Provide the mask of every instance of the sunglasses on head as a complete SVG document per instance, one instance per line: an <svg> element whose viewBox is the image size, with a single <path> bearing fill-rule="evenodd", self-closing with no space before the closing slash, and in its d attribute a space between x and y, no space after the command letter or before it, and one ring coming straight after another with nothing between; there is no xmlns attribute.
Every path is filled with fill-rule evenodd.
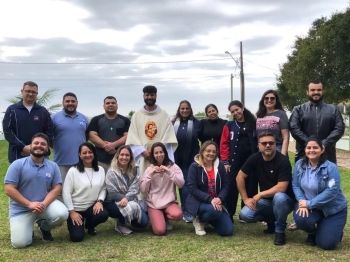
<svg viewBox="0 0 350 262"><path fill-rule="evenodd" d="M272 141L267 141L265 142L258 142L263 146L264 146L271 145L269 146L275 145L276 142Z"/></svg>
<svg viewBox="0 0 350 262"><path fill-rule="evenodd" d="M265 102L266 101L270 101L268 100L272 101L275 101L276 99L276 97L264 97Z"/></svg>

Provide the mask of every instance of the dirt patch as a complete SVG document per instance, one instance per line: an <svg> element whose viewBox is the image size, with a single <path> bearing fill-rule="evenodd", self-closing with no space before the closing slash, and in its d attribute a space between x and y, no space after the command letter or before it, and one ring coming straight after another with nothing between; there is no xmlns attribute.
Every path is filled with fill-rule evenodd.
<svg viewBox="0 0 350 262"><path fill-rule="evenodd" d="M343 167L349 169L350 169L350 151L346 150L338 149L336 149L337 161L338 166ZM288 151L291 152L295 153L295 141L291 142L290 141Z"/></svg>

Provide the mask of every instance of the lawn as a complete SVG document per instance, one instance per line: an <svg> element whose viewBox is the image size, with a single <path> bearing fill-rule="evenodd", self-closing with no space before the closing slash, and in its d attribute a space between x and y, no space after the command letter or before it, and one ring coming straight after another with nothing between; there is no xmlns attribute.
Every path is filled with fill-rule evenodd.
<svg viewBox="0 0 350 262"><path fill-rule="evenodd" d="M158 237L153 235L149 226L144 230L134 230L133 235L123 236L114 231L114 225L111 219L96 228L98 234L94 237L88 236L80 243L74 243L70 242L66 225L60 227L53 230L54 241L46 244L40 240L38 232L36 232L32 245L24 249L18 250L12 248L10 242L8 211L8 198L3 192L3 183L1 183L0 205L2 211L0 215L0 261L342 261L349 261L350 253L350 229L348 224L345 229L345 238L336 251L324 251L316 247L309 247L304 244L306 234L300 231L286 232L287 238L287 244L283 246L273 246L273 235L263 235L261 231L265 228L258 223L252 224L242 224L235 220L235 232L233 237L222 238L217 236L213 230L207 229L207 236L197 236L192 225L184 222L172 222L174 229L166 236ZM7 141L0 141L0 174L3 181L8 166L7 159ZM342 177L342 187L349 200L350 194L350 170L341 169Z"/></svg>

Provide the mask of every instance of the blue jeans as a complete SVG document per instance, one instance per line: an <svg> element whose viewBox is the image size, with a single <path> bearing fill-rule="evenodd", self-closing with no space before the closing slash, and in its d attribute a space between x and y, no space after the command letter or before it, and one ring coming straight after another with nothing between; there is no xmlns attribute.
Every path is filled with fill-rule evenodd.
<svg viewBox="0 0 350 262"><path fill-rule="evenodd" d="M295 212L298 210L298 206L296 204L294 212L294 219L296 224L298 228L310 234L316 234L316 242L317 246L323 249L328 250L335 249L339 243L340 243L347 218L347 207L335 214L325 217L322 210L316 209L312 209L312 212L309 212L309 217L302 217Z"/></svg>
<svg viewBox="0 0 350 262"><path fill-rule="evenodd" d="M212 204L205 203L201 203L199 207L197 214L201 223L205 223L207 222L211 224L214 228L218 235L223 236L232 236L234 231L233 224L228 214L223 210L221 211L215 210Z"/></svg>
<svg viewBox="0 0 350 262"><path fill-rule="evenodd" d="M114 201L110 202L106 202L104 203L104 207L108 212L110 217L119 219L119 222L124 225L125 224L125 220L124 216L120 213L119 209L117 206ZM141 220L139 223L136 219L132 221L131 220L131 225L136 228L145 228L148 224L148 217L145 211L141 208Z"/></svg>
<svg viewBox="0 0 350 262"><path fill-rule="evenodd" d="M41 229L48 231L64 223L67 219L69 215L68 210L64 204L57 200L54 200L45 210L44 212L38 215L32 212L24 213L10 218L11 241L14 248L23 248L32 243L32 237L34 226L34 222L37 220L42 220L41 225Z"/></svg>
<svg viewBox="0 0 350 262"><path fill-rule="evenodd" d="M289 213L293 212L295 201L286 194L280 192L275 194L272 200L263 198L258 201L256 205L256 210L253 210L246 206L244 206L239 215L240 219L248 223L251 223L259 221L264 221L268 223L273 223L274 221L276 227L275 230L276 233L284 233L287 224L286 221Z"/></svg>

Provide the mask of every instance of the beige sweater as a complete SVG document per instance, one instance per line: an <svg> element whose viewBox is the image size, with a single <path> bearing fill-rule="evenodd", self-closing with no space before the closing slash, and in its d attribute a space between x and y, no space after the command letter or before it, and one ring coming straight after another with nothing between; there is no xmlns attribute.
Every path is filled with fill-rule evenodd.
<svg viewBox="0 0 350 262"><path fill-rule="evenodd" d="M155 173L153 171L153 165L147 168L141 180L140 189L143 194L147 195L147 199L146 201L148 206L155 209L163 209L176 201L176 186L182 188L185 182L181 169L175 164L171 165L173 166L168 166L169 172Z"/></svg>

